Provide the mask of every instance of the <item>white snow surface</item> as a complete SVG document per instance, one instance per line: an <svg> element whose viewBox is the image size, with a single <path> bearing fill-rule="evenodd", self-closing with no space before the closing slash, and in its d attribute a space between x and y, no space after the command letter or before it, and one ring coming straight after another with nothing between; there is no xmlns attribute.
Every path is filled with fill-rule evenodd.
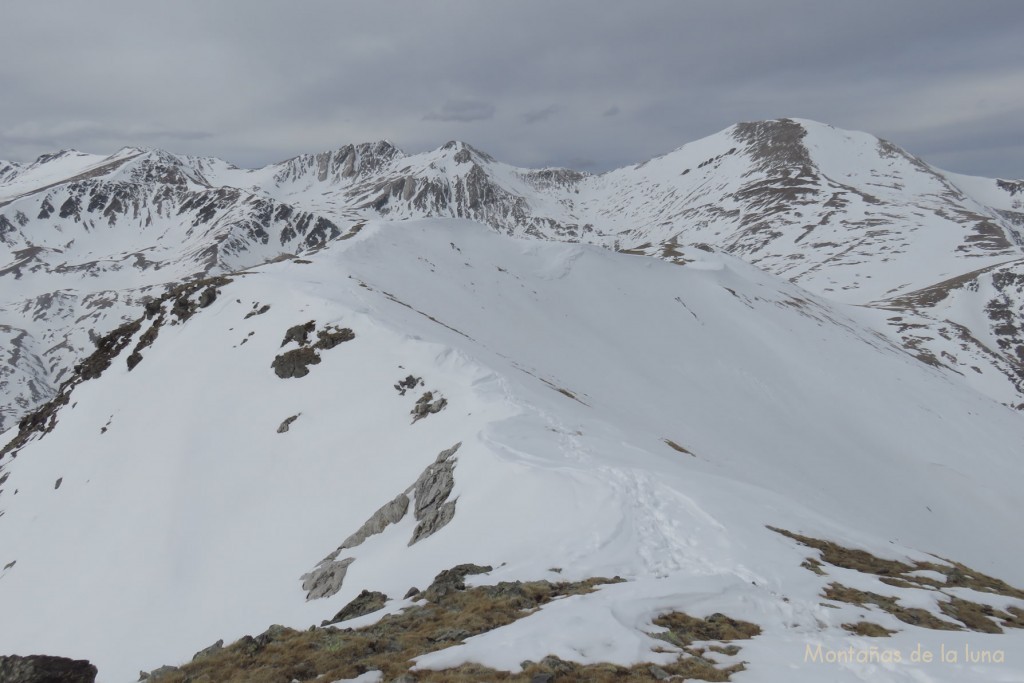
<svg viewBox="0 0 1024 683"><path fill-rule="evenodd" d="M937 593L890 587L846 569L822 578L799 566L813 552L766 528L768 524L900 559L952 559L1019 586L1024 583L1024 548L1016 541L1024 498L1024 424L1020 415L915 359L867 326L860 311L827 301L731 256L684 248L685 266L583 245L513 239L466 220L371 221L358 235L299 261L285 260L234 276L214 303L183 324L166 325L130 373L121 355L101 378L78 385L53 430L5 461L0 508L0 650L88 658L99 666L101 683L133 682L139 671L182 662L212 642L261 632L274 622L302 629L329 617L365 588L398 597L455 564L472 561L495 569L469 582L623 576L626 582L554 602L519 622L417 660L419 668L441 668L469 660L508 670L551 653L573 661L663 662L673 655L655 652L653 617L674 609L700 616L718 612L755 622L764 629L736 658L749 663L734 681L905 681L1022 680L1024 640L1019 630L999 635L933 631L911 627L873 608L823 607L820 592L832 579L904 598L937 612ZM410 517L357 547L341 592L307 603L300 578L457 441L454 520L434 535L410 547ZM1005 651L1006 663L808 664L805 653L820 644L826 649L913 648ZM303 378L279 379L270 368L287 328L310 320L351 328L357 337L328 351ZM448 400L447 408L412 425L410 411L420 391L399 395L391 385L410 373ZM839 627L863 618L900 631L890 639L859 639ZM299 418L281 435L277 425L293 414ZM244 317L266 303L266 314Z"/></svg>

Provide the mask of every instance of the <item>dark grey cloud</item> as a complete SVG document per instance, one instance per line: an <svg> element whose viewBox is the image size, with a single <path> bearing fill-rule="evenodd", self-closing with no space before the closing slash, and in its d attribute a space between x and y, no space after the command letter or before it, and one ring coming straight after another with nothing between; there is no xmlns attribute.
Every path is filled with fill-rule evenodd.
<svg viewBox="0 0 1024 683"><path fill-rule="evenodd" d="M523 122L529 125L537 123L545 120L556 114L559 110L559 106L551 104L545 107L524 113L521 118Z"/></svg>
<svg viewBox="0 0 1024 683"><path fill-rule="evenodd" d="M473 100L449 100L443 104L439 110L430 112L424 115L423 119L429 121L462 122L470 122L491 119L495 113L495 106L485 102Z"/></svg>
<svg viewBox="0 0 1024 683"><path fill-rule="evenodd" d="M0 61L0 158L29 159L62 146L109 153L124 145L162 146L178 152L218 155L241 165L256 165L352 142L385 138L414 153L460 137L510 163L540 167L589 158L597 170L644 160L740 121L785 116L808 118L881 135L952 171L1024 177L1018 140L1024 140L1024 55L1019 47L1024 5L1018 0L989 0L982 5L954 0L860 0L854 3L827 3L816 0L646 1L625 3L609 0L523 0L362 3L179 0L173 3L140 3L130 0L56 0L46 3L10 0L0 10L8 59Z"/></svg>

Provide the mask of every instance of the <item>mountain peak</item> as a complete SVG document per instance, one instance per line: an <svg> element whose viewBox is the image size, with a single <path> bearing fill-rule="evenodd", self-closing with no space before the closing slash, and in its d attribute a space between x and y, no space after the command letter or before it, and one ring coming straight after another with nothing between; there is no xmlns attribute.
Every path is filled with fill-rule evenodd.
<svg viewBox="0 0 1024 683"><path fill-rule="evenodd" d="M481 161L487 163L494 163L495 159L493 157L470 144L463 141L455 140L449 140L436 151L449 153L456 163L464 163L472 161Z"/></svg>

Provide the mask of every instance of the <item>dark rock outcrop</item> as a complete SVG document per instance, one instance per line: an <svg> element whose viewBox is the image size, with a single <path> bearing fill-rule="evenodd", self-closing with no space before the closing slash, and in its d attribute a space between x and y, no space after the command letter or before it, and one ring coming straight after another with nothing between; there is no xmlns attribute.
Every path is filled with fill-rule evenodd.
<svg viewBox="0 0 1024 683"><path fill-rule="evenodd" d="M286 331L281 347L283 347L290 342L294 342L303 347L307 345L309 336L314 331L316 324L314 320L303 324L293 326Z"/></svg>
<svg viewBox="0 0 1024 683"><path fill-rule="evenodd" d="M468 563L458 565L452 568L444 570L437 575L432 583L422 594L425 599L431 602L440 603L445 596L457 591L466 590L465 577L471 575L483 574L492 571L493 567Z"/></svg>
<svg viewBox="0 0 1024 683"><path fill-rule="evenodd" d="M405 378L395 383L394 387L399 394L404 396L407 390L413 389L423 384L423 379L420 377L416 377L410 374Z"/></svg>
<svg viewBox="0 0 1024 683"><path fill-rule="evenodd" d="M334 624L378 611L384 607L388 598L386 594L376 591L371 591L363 590L360 594L339 611L332 619L323 623L322 626Z"/></svg>
<svg viewBox="0 0 1024 683"><path fill-rule="evenodd" d="M98 672L96 667L86 660L76 660L60 657L40 655L24 656L0 656L0 682L5 683L94 683Z"/></svg>
<svg viewBox="0 0 1024 683"><path fill-rule="evenodd" d="M354 332L349 328L336 328L317 331L318 341L314 344L314 348L325 350L332 349L340 344L351 340L355 338Z"/></svg>
<svg viewBox="0 0 1024 683"><path fill-rule="evenodd" d="M298 419L299 415L294 415L287 418L281 423L277 429L277 433L285 433L289 431L291 425L294 421Z"/></svg>
<svg viewBox="0 0 1024 683"><path fill-rule="evenodd" d="M431 414L436 414L445 408L448 402L442 395L435 399L433 392L427 391L417 401L413 408L410 412L413 416L413 423Z"/></svg>
<svg viewBox="0 0 1024 683"><path fill-rule="evenodd" d="M276 356L271 366L279 378L300 378L309 374L308 366L321 363L320 357L312 347L297 348Z"/></svg>

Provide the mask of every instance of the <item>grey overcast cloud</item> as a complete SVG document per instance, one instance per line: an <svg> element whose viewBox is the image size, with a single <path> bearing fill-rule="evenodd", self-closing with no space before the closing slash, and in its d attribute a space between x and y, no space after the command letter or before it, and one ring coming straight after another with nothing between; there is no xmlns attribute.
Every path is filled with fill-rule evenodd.
<svg viewBox="0 0 1024 683"><path fill-rule="evenodd" d="M300 2L178 0L169 2L7 0L0 9L5 44L0 70L0 159L30 161L42 153L70 147L105 154L127 145L222 157L240 166L256 166L353 142L386 139L411 153L434 148L451 139L465 140L506 162L522 166L566 166L597 172L647 159L744 120L797 116L879 135L950 171L1018 179L1024 172L1024 1L862 0L585 1L522 0L489 2L401 0L367 3L308 0Z"/></svg>

